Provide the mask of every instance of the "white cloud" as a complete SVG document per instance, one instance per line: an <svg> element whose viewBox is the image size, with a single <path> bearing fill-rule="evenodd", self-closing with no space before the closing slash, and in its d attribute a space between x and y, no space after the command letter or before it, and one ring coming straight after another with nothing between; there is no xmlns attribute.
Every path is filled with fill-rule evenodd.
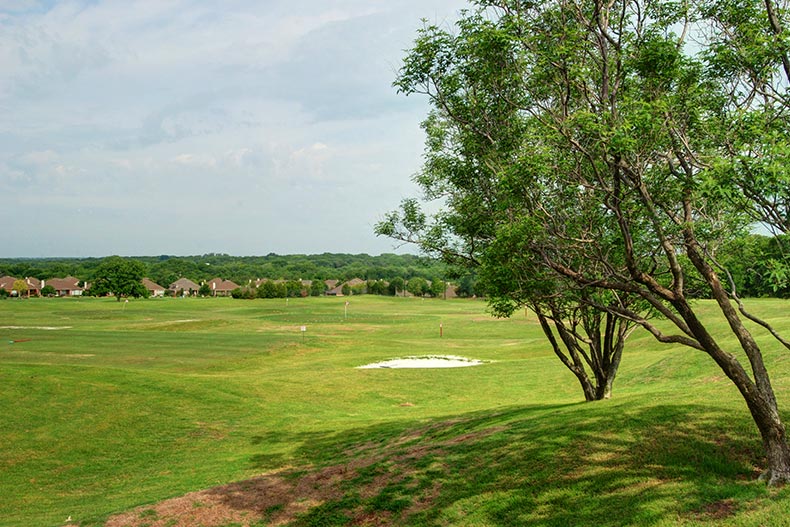
<svg viewBox="0 0 790 527"><path fill-rule="evenodd" d="M0 2L0 190L25 193L26 204L14 201L3 208L0 218L30 225L30 246L13 245L16 255L53 255L82 254L148 254L222 251L231 253L353 251L378 252L392 248L390 243L372 236L372 223L414 189L409 179L421 161L422 139L418 124L426 111L425 101L398 96L390 85L403 49L409 46L422 17L443 19L464 5L461 0L341 0L330 2L151 0L62 0L47 7L36 2ZM45 238L63 228L78 229L86 238L78 245ZM348 233L344 240L337 240L337 232Z"/></svg>

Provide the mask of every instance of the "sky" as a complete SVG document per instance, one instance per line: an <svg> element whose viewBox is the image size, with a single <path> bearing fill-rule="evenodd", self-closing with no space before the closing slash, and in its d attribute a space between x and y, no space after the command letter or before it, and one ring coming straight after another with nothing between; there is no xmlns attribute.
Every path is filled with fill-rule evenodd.
<svg viewBox="0 0 790 527"><path fill-rule="evenodd" d="M420 125L429 110L426 97L399 95L391 83L424 18L430 23L450 25L465 4L462 0L82 0L76 1L0 0L0 257L63 257L225 253L234 255L413 252L373 233L374 224L407 197L420 195L411 179L421 166L424 138Z"/></svg>

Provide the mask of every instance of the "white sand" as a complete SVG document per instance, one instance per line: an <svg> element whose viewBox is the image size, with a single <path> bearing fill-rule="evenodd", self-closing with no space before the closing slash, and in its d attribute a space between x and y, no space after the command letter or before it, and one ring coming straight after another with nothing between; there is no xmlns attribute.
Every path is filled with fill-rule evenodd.
<svg viewBox="0 0 790 527"><path fill-rule="evenodd" d="M392 359L380 362L365 365L357 367L357 369L396 368L451 368L475 366L484 364L484 361L457 356L446 355L440 356L409 357Z"/></svg>
<svg viewBox="0 0 790 527"><path fill-rule="evenodd" d="M52 326L0 326L0 329L22 329L45 330L58 330L71 329L71 326L60 326L56 327Z"/></svg>

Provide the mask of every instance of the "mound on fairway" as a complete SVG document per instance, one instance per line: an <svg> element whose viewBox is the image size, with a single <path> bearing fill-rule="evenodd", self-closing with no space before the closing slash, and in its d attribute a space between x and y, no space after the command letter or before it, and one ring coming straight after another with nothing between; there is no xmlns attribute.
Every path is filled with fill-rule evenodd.
<svg viewBox="0 0 790 527"><path fill-rule="evenodd" d="M357 369L398 368L448 368L467 367L480 365L485 363L482 361L459 356L447 355L433 355L429 356L397 358L375 363L365 365L357 367Z"/></svg>

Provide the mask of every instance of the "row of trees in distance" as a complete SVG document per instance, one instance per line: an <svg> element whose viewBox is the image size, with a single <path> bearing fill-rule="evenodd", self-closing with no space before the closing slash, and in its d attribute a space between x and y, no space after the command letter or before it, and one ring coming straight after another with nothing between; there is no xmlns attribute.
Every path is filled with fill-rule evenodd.
<svg viewBox="0 0 790 527"><path fill-rule="evenodd" d="M390 296L400 295L407 292L413 296L426 297L442 297L445 293L448 284L440 279L427 280L418 275L407 281L400 277L396 277L389 281L385 280L370 280L352 284L348 283L343 284L341 291L344 296L367 294ZM235 289L231 293L231 297L241 299L270 298L290 298L304 296L321 296L327 292L328 287L323 281L314 280L309 286L298 280L278 281L266 280L256 287L252 285ZM456 287L456 295L459 291L461 296L470 296L462 288Z"/></svg>
<svg viewBox="0 0 790 527"><path fill-rule="evenodd" d="M260 278L283 280L296 280L307 279L321 281L331 279L345 281L355 278L366 280L391 280L400 278L406 281L418 276L427 280L447 279L447 266L438 259L410 254L383 254L376 256L364 254L337 254L297 255L235 256L211 253L197 256L137 256L124 259L136 261L143 266L143 275L166 287L180 278L185 277L197 283L210 280L218 276L242 285ZM85 282L94 283L105 258L0 258L0 275L45 279L56 277L74 276Z"/></svg>

